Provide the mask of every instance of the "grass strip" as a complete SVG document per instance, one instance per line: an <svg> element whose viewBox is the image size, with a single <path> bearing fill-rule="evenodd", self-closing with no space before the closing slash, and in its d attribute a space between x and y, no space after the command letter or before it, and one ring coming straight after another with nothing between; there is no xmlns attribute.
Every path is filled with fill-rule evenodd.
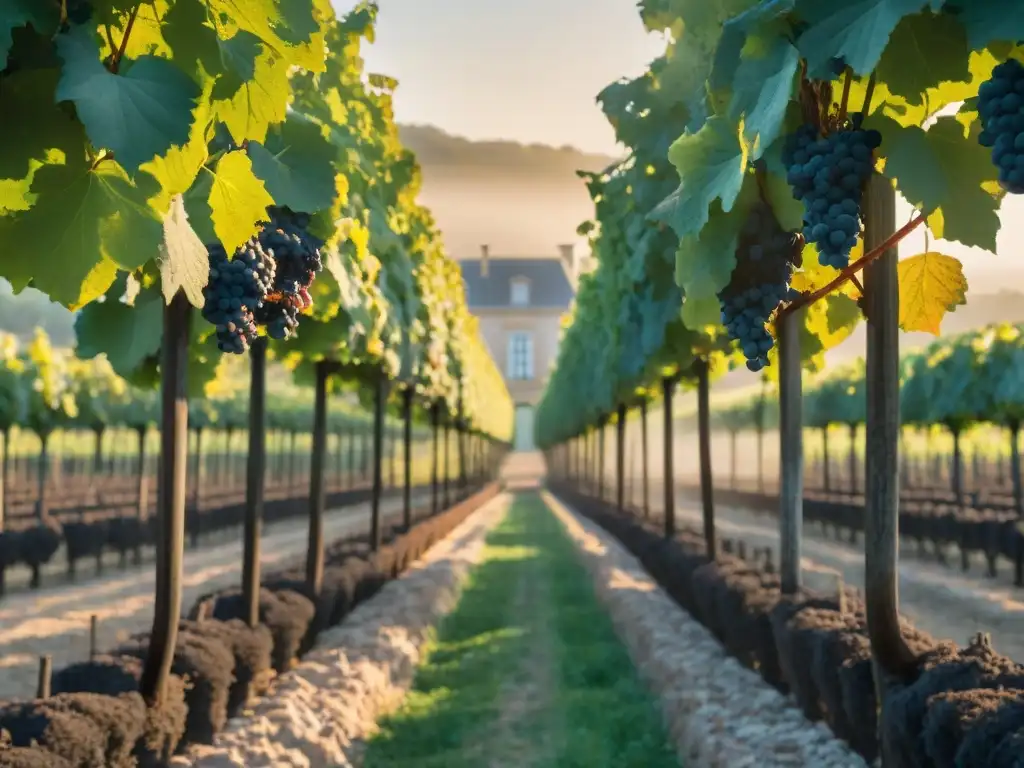
<svg viewBox="0 0 1024 768"><path fill-rule="evenodd" d="M366 745L365 768L666 768L679 764L666 738L657 705L639 679L566 534L536 493L518 495L505 519L488 537L484 560L472 573L456 609L442 622L402 709L380 723L381 731Z"/></svg>

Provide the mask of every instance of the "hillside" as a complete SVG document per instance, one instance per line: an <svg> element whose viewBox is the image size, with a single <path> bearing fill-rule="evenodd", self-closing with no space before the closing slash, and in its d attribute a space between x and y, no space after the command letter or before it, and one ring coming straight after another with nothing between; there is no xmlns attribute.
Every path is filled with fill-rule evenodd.
<svg viewBox="0 0 1024 768"><path fill-rule="evenodd" d="M576 227L593 214L592 202L576 170L600 171L615 160L610 156L584 153L569 147L558 148L540 145L526 145L512 141L471 141L430 126L404 125L399 127L403 142L416 153L423 170L424 181L422 200L434 213L450 254L457 259L477 256L481 244L488 244L495 255L537 256L555 255L557 244L574 242L581 248L584 242L575 235Z"/></svg>

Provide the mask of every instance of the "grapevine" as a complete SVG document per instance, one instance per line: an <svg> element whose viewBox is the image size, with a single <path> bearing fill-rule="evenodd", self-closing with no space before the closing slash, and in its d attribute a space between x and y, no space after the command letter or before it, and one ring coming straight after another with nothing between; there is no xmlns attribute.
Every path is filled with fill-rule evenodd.
<svg viewBox="0 0 1024 768"><path fill-rule="evenodd" d="M860 216L864 186L873 169L872 153L881 143L881 135L875 130L860 129L861 115L855 115L849 126L822 135L816 126L804 125L790 136L783 150L782 157L787 169L787 179L792 187L794 198L801 201L804 207L804 239L818 247L820 264L842 270L848 265L850 253L855 246L861 229Z"/></svg>
<svg viewBox="0 0 1024 768"><path fill-rule="evenodd" d="M789 285L793 268L801 266L800 244L798 239L781 228L770 205L760 200L749 213L742 229L737 250L737 264L732 273L729 284L719 293L723 324L731 337L739 342L749 370L755 372L768 365L768 353L774 345L774 338L766 327L769 319L782 302L792 300L797 294Z"/></svg>
<svg viewBox="0 0 1024 768"><path fill-rule="evenodd" d="M224 248L218 244L209 247L210 268L209 281L204 291L203 318L215 326L218 349L224 352L240 354L246 351L257 336L257 325L254 314L262 308L275 279L275 263L272 255L267 253L260 238L254 237L241 247L230 261Z"/></svg>
<svg viewBox="0 0 1024 768"><path fill-rule="evenodd" d="M1024 194L1024 64L1015 59L1009 59L995 67L990 78L979 87L977 104L983 129L978 135L978 141L982 146L991 148L991 161L999 170L999 181L1002 187L1011 194Z"/></svg>

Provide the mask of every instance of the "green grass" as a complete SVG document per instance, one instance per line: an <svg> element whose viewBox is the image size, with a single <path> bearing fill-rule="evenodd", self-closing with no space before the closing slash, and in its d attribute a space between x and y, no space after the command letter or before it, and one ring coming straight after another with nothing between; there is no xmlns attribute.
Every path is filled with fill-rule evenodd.
<svg viewBox="0 0 1024 768"><path fill-rule="evenodd" d="M442 623L402 709L381 723L381 732L367 745L366 768L512 768L666 768L679 765L662 729L660 712L640 681L562 527L535 494L518 496L505 520L488 536L485 560L474 571L455 611Z"/></svg>

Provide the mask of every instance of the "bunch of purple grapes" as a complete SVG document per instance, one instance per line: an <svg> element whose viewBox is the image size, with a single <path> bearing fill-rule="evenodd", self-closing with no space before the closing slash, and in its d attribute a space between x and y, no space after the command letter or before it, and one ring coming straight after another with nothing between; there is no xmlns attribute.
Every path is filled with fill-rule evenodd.
<svg viewBox="0 0 1024 768"><path fill-rule="evenodd" d="M1024 64L1014 59L1009 59L995 67L990 78L979 87L977 105L983 129L977 138L981 145L992 149L992 162L998 168L1000 185L1011 194L1024 194Z"/></svg>
<svg viewBox="0 0 1024 768"><path fill-rule="evenodd" d="M861 230L860 213L865 185L873 170L873 151L881 145L881 134L875 130L860 129L861 115L852 115L852 127L822 136L816 127L806 124L791 135L784 146L782 157L794 198L804 204L804 240L817 246L820 263L838 269L848 266L850 253L855 246Z"/></svg>
<svg viewBox="0 0 1024 768"><path fill-rule="evenodd" d="M241 354L248 350L259 333L255 313L261 310L275 279L275 264L273 259L264 249L258 237L253 237L236 251L233 258L229 259L226 250L218 244L208 247L210 267L208 283L204 291L205 302L201 315L216 328L217 347L223 352Z"/></svg>
<svg viewBox="0 0 1024 768"><path fill-rule="evenodd" d="M799 268L801 261L801 246L798 236L782 229L769 205L761 200L751 211L741 232L736 254L736 264L729 283L718 295L721 311L721 319L731 338L738 341L746 359L747 368L755 373L768 364L768 354L774 345L774 339L766 326L774 312L782 302L794 300L799 295L789 285L794 266Z"/></svg>

